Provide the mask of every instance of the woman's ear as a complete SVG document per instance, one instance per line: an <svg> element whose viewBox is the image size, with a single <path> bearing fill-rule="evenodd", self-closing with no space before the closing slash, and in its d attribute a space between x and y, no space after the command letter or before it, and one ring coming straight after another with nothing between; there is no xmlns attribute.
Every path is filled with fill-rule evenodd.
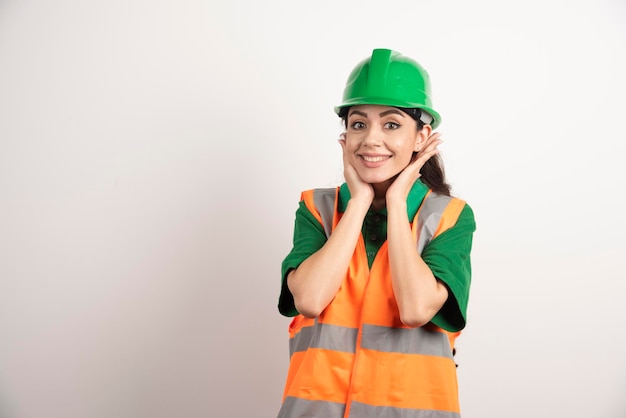
<svg viewBox="0 0 626 418"><path fill-rule="evenodd" d="M416 137L414 150L415 152L419 152L423 147L427 140L430 136L432 132L432 128L431 125L427 124L423 126L421 130L417 132L417 136Z"/></svg>

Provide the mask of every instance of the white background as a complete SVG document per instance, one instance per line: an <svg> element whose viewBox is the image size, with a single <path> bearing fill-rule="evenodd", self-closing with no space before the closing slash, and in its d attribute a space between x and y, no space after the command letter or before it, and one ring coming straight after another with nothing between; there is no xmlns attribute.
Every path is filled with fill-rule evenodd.
<svg viewBox="0 0 626 418"><path fill-rule="evenodd" d="M442 115L442 153L454 193L470 202L477 217L468 326L457 344L463 418L590 417L623 418L626 414L626 343L623 302L626 283L624 124L626 88L626 4L623 0L433 1L297 1L233 2L205 0L23 1L0 1L0 417L5 418L137 418L274 417L279 407L288 361L286 319L277 313L281 261L290 248L293 218L301 190L339 184L342 170L338 137L341 127L332 110L354 65L378 47L395 49L418 60L431 73L435 106Z"/></svg>

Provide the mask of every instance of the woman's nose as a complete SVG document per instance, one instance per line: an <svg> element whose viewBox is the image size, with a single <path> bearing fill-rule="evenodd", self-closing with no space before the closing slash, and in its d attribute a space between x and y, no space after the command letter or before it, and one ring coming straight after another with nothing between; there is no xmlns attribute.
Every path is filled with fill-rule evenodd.
<svg viewBox="0 0 626 418"><path fill-rule="evenodd" d="M382 133L380 129L372 128L367 131L367 132L364 138L363 144L365 145L374 146L378 146L381 144L382 140Z"/></svg>

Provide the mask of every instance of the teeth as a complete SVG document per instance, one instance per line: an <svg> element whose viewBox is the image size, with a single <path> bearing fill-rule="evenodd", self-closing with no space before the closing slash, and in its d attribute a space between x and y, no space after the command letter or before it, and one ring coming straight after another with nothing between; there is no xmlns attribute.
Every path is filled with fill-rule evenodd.
<svg viewBox="0 0 626 418"><path fill-rule="evenodd" d="M362 156L363 159L368 162L379 162L384 160L388 158L389 157L383 156L374 156L376 157L368 156Z"/></svg>

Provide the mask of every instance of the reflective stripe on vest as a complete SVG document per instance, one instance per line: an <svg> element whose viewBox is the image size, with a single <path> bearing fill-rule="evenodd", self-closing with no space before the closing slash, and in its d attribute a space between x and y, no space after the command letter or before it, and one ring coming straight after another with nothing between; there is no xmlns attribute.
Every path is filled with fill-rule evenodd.
<svg viewBox="0 0 626 418"><path fill-rule="evenodd" d="M446 335L440 332L435 332L424 327L416 328L393 328L375 325L363 324L362 331L361 347L366 349L407 354L419 354L452 358L449 341ZM310 348L315 348L352 353L356 353L356 344L358 329L330 324L318 323L315 319L315 324L311 326L305 326L289 341L290 357L296 352L303 352Z"/></svg>
<svg viewBox="0 0 626 418"><path fill-rule="evenodd" d="M333 418L343 418L345 411L345 404L333 402L321 401L311 401L291 397L287 397L282 408L278 418L306 417ZM430 410L419 410L398 408L383 406L373 406L353 401L351 409L351 416L355 418L378 418L382 417L389 418L460 418L460 414L454 412Z"/></svg>
<svg viewBox="0 0 626 418"><path fill-rule="evenodd" d="M459 418L459 412L455 364L452 358L452 345L457 333L450 334L431 323L419 328L408 328L401 323L391 285L386 241L381 247L370 270L361 235L342 286L330 305L315 319L296 316L290 325L290 338L289 347L291 359L284 396L279 418L311 417L342 418L396 417L401 418ZM457 199L429 192L422 203L412 223L413 235L420 253L433 238L454 225L466 202ZM329 237L341 217L337 210L338 188L308 190L301 195L303 201Z"/></svg>

